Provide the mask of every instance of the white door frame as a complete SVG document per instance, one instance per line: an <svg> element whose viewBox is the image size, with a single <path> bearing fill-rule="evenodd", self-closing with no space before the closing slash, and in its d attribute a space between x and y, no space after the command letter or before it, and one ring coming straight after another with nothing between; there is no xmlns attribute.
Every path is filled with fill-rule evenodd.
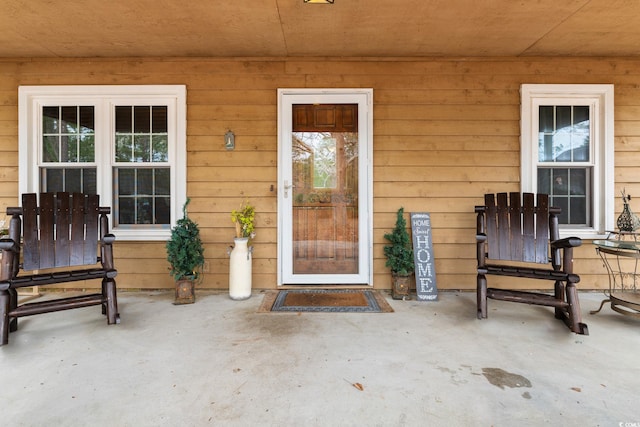
<svg viewBox="0 0 640 427"><path fill-rule="evenodd" d="M373 223L372 219L373 205L373 169L372 165L373 139L373 89L352 88L343 89L278 89L278 233L277 282L278 286L289 284L366 284L373 287ZM292 182L291 154L292 128L292 105L297 104L358 104L359 166L359 207L358 211L359 221L359 274L314 275L304 274L293 274L292 269L292 205L291 192L285 197L284 181Z"/></svg>

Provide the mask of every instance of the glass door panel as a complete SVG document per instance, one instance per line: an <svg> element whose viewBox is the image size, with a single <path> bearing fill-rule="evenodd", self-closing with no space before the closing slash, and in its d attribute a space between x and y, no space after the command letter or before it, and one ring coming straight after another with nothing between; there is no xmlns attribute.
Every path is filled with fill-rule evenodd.
<svg viewBox="0 0 640 427"><path fill-rule="evenodd" d="M292 134L293 208L293 274L358 274L358 132L308 131L294 132Z"/></svg>

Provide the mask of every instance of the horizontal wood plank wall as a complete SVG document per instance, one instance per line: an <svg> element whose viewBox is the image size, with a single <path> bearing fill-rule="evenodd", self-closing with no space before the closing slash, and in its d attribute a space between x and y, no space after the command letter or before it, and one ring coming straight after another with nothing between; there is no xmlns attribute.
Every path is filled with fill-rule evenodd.
<svg viewBox="0 0 640 427"><path fill-rule="evenodd" d="M18 202L17 91L19 85L112 84L185 84L187 88L188 196L192 198L190 214L200 224L210 270L199 287L224 290L228 287L228 248L234 235L229 213L247 198L258 207L253 270L254 289L276 288L277 244L276 215L277 159L277 88L374 88L374 287L390 289L389 273L383 257L384 233L393 227L396 209L431 212L438 285L441 289L475 289L474 205L481 203L483 193L519 190L519 146L520 84L525 83L615 83L616 195L623 186L631 196L640 195L640 86L640 60L620 58L553 59L531 58L433 60L396 58L392 60L246 59L168 59L128 59L0 60L0 211ZM162 243L119 242L115 251L119 288L140 289L173 288ZM608 282L592 245L587 242L576 253L575 271L582 275L582 289L603 288ZM223 135L230 128L236 135L236 151L224 150ZM616 200L616 216L622 205Z"/></svg>

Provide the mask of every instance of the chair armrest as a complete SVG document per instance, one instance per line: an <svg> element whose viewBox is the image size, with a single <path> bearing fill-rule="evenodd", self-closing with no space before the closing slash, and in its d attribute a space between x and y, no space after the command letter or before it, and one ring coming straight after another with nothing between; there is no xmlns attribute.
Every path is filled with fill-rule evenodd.
<svg viewBox="0 0 640 427"><path fill-rule="evenodd" d="M102 243L105 244L111 245L115 240L116 238L114 234L108 233L109 234L105 234L102 238Z"/></svg>
<svg viewBox="0 0 640 427"><path fill-rule="evenodd" d="M569 248L577 247L581 246L582 242L581 238L575 237L569 237L561 239L551 242L550 244L552 248L564 249Z"/></svg>
<svg viewBox="0 0 640 427"><path fill-rule="evenodd" d="M5 238L0 239L0 249L15 252L17 252L19 248L15 241L13 239L5 237Z"/></svg>
<svg viewBox="0 0 640 427"><path fill-rule="evenodd" d="M478 266L478 270L483 269L486 264L486 257L487 255L485 251L485 243L487 240L486 234L482 233L476 233L476 255Z"/></svg>

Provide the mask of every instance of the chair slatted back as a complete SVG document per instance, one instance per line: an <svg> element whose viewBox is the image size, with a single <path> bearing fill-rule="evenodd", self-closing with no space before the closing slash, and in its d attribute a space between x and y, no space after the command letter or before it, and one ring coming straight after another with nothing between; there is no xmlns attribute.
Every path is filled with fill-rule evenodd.
<svg viewBox="0 0 640 427"><path fill-rule="evenodd" d="M548 195L540 194L524 193L521 200L521 193L511 193L485 194L486 231L488 250L488 259L530 262L545 264L549 262L549 206Z"/></svg>
<svg viewBox="0 0 640 427"><path fill-rule="evenodd" d="M31 270L60 267L97 264L98 234L99 196L76 193L58 192L60 193L40 193L40 207L38 207L36 193L24 194L22 198L23 226L23 270Z"/></svg>

